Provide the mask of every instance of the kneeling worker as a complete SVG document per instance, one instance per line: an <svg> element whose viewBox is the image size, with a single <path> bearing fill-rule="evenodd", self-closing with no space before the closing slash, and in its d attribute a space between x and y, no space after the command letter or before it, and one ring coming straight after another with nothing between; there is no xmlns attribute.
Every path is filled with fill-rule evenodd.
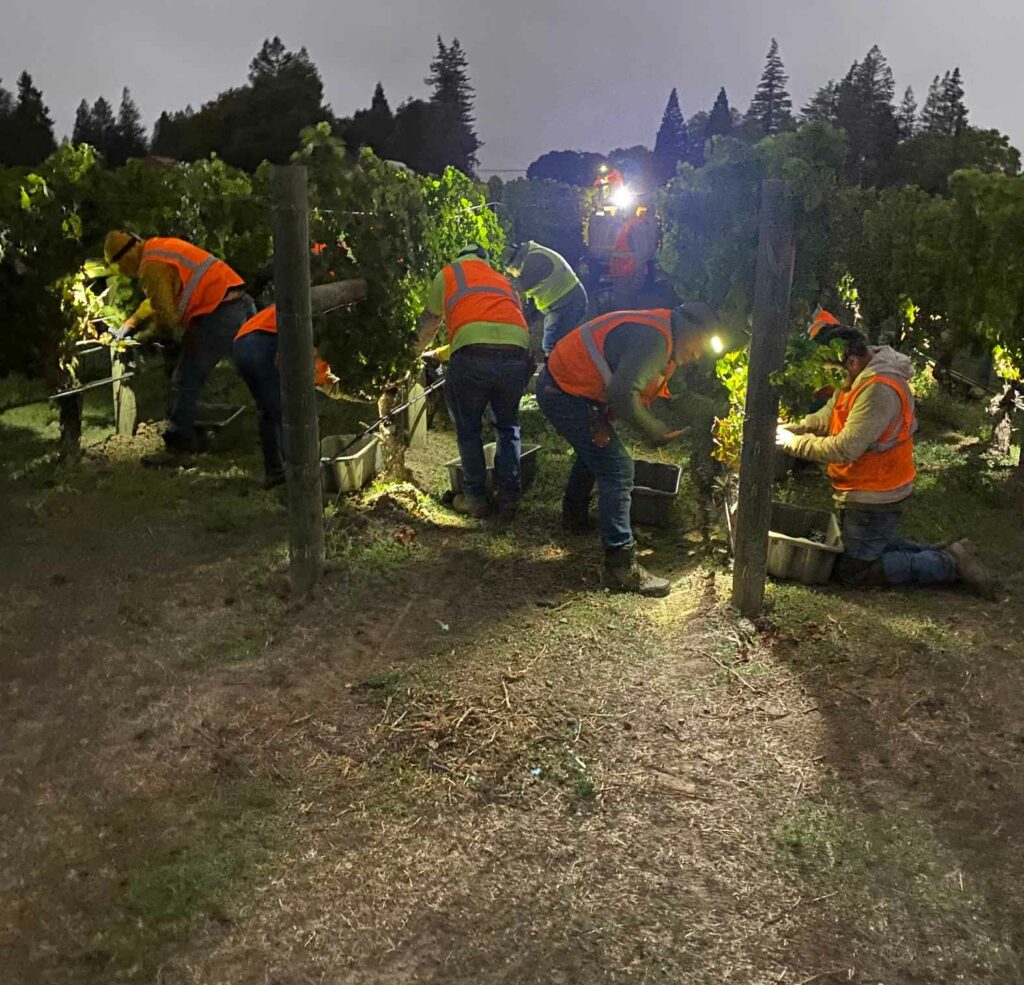
<svg viewBox="0 0 1024 985"><path fill-rule="evenodd" d="M199 450L195 425L200 392L208 376L220 361L231 356L233 339L241 325L257 311L241 277L223 261L196 246L177 238L140 238L129 232L115 230L106 235L104 250L106 261L125 276L138 279L147 298L116 334L125 339L138 330L143 322L153 321L157 329L168 333L183 326L181 353L172 380L172 400L169 424L164 434L165 452L144 456L143 464L154 466L179 466L190 452Z"/></svg>
<svg viewBox="0 0 1024 985"><path fill-rule="evenodd" d="M908 383L914 373L910 358L888 346L869 346L861 332L843 326L828 312L819 312L809 330L811 337L825 345L840 339L842 367L846 373L845 382L822 409L796 423L778 425L776 446L794 457L825 464L841 514L844 551L837 565L837 578L846 585L932 585L959 581L980 596L992 597L992 578L969 540L961 540L941 548L925 546L901 538L898 529L903 509L912 492L915 473L912 439L917 427L914 399Z"/></svg>
<svg viewBox="0 0 1024 985"><path fill-rule="evenodd" d="M635 543L630 520L634 462L609 421L612 414L636 428L652 445L662 445L680 436L682 431L670 431L647 410L655 398L668 395L667 383L678 366L699 359L711 344L718 318L705 304L693 303L669 309L612 312L577 327L556 345L538 381L537 398L540 408L557 431L573 446L575 457L563 497L562 520L564 528L581 533L588 526L589 501L596 480L599 533L605 553L605 580L609 587L660 598L670 592L669 582L646 571L635 559Z"/></svg>
<svg viewBox="0 0 1024 985"><path fill-rule="evenodd" d="M521 244L512 244L506 248L503 258L507 270L512 277L513 286L533 302L543 317L542 349L546 359L558 341L585 320L588 302L587 292L569 263L555 251L531 240Z"/></svg>

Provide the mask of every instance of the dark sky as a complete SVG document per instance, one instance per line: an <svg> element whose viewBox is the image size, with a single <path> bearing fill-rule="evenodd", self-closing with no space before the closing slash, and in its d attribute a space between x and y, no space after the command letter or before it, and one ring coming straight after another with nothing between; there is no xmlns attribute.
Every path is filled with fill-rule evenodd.
<svg viewBox="0 0 1024 985"><path fill-rule="evenodd" d="M78 101L103 94L116 105L122 86L129 85L149 125L162 109L201 104L228 86L244 83L248 63L265 37L279 34L290 48L305 45L323 74L327 99L339 115L368 104L375 82L380 79L393 106L408 96L420 96L437 34L462 39L476 90L482 176L496 169L522 168L546 149L576 148L603 151L653 140L669 90L677 86L685 114L708 108L723 83L734 106L745 110L760 73L771 36L777 36L797 106L826 79L840 75L874 43L879 43L894 69L899 94L910 83L922 104L932 76L958 64L964 75L972 124L1002 128L1019 147L1024 141L1019 78L1024 22L1023 0L791 0L767 4L746 0L630 0L618 5L602 0L523 0L498 4L484 0L311 0L224 2L121 0L36 0L20 4L0 37L0 76L8 89L25 67L43 90L61 134L69 132Z"/></svg>

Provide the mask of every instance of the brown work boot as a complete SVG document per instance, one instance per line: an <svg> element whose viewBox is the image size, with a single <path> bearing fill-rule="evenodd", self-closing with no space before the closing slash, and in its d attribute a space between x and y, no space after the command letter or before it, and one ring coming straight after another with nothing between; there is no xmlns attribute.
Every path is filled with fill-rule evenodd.
<svg viewBox="0 0 1024 985"><path fill-rule="evenodd" d="M450 507L455 512L475 518L482 518L487 516L490 512L490 506L486 500L478 500L460 492L453 497Z"/></svg>
<svg viewBox="0 0 1024 985"><path fill-rule="evenodd" d="M615 591L630 592L646 597L664 597L669 594L671 586L669 580L653 575L637 562L635 556L635 545L629 547L605 552L604 582L607 587Z"/></svg>
<svg viewBox="0 0 1024 985"><path fill-rule="evenodd" d="M995 594L993 579L990 572L977 553L977 549L973 542L967 539L962 539L949 545L944 551L952 557L956 565L958 581L974 594L985 599L993 599Z"/></svg>

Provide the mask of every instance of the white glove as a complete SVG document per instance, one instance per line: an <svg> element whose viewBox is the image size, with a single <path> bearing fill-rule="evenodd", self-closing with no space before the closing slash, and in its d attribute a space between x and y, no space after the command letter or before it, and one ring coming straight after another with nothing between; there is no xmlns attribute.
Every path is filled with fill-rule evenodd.
<svg viewBox="0 0 1024 985"><path fill-rule="evenodd" d="M784 426L778 424L776 432L776 447L785 450L789 450L795 445L795 435Z"/></svg>

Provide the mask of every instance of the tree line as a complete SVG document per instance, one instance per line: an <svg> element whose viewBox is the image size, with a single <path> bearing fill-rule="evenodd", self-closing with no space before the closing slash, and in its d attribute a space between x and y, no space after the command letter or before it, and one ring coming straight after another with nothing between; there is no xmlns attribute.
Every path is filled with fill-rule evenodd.
<svg viewBox="0 0 1024 985"><path fill-rule="evenodd" d="M291 52L278 36L265 41L249 65L246 83L226 90L196 110L191 106L161 112L149 137L128 87L123 89L118 113L103 94L91 103L84 98L77 109L71 143L92 145L106 167L118 167L130 159L152 155L188 162L204 159L214 153L233 166L252 172L264 161L283 163L299 148L302 130L326 122L352 153L366 146L380 157L398 160L421 174L440 174L450 165L471 176L475 171L479 146L473 111L475 94L469 78L467 56L457 38L447 44L440 36L424 82L431 90L428 99L408 98L393 111L379 82L369 107L339 119L325 102L321 74L304 47ZM27 71L22 73L13 94L0 84L0 165L37 166L57 149L53 120L42 94Z"/></svg>
<svg viewBox="0 0 1024 985"><path fill-rule="evenodd" d="M731 137L752 144L813 122L827 123L847 134L846 157L837 177L845 183L861 187L916 185L931 193L945 193L949 174L963 168L1017 173L1021 157L1004 133L970 126L961 69L953 68L934 78L920 112L912 87L908 87L897 105L893 72L879 46L873 46L862 59L856 60L842 78L826 81L799 111L795 111L777 41L772 38L761 77L745 114L733 107L723 86L710 109L685 117L676 88L671 90L652 149L642 145L615 149L606 154L568 150L546 152L531 164L526 174L529 179L548 179L583 186L591 184L598 164L611 163L649 188L672 180L681 166L704 167L713 140Z"/></svg>

